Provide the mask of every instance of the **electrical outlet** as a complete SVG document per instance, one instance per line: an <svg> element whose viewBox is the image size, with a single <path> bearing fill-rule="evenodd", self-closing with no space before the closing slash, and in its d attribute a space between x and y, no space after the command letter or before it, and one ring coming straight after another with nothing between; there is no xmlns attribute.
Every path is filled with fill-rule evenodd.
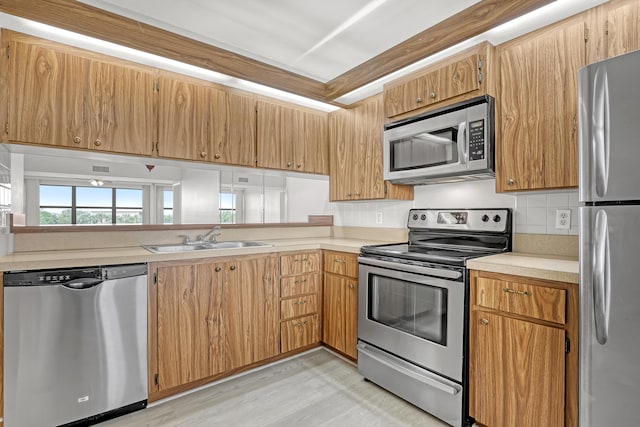
<svg viewBox="0 0 640 427"><path fill-rule="evenodd" d="M382 224L383 220L383 216L382 212L376 212L375 214L375 218L376 224Z"/></svg>
<svg viewBox="0 0 640 427"><path fill-rule="evenodd" d="M567 209L557 209L556 212L555 229L564 229L568 230L571 226L571 210Z"/></svg>

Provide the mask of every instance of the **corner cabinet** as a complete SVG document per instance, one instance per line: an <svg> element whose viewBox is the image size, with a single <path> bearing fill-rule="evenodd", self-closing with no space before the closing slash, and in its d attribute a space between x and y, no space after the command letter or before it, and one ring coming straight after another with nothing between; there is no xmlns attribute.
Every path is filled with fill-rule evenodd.
<svg viewBox="0 0 640 427"><path fill-rule="evenodd" d="M497 122L501 123L496 152L496 188L497 192L568 188L575 188L578 184L578 69L586 64L585 16L579 15L562 22L515 39L499 46L501 74Z"/></svg>
<svg viewBox="0 0 640 427"><path fill-rule="evenodd" d="M510 427L515 425L525 427L552 426L576 427L578 422L578 289L577 285L501 274L471 271L470 355L470 397L469 412L479 425L490 427Z"/></svg>
<svg viewBox="0 0 640 427"><path fill-rule="evenodd" d="M65 47L3 30L3 41L6 46L6 56L3 60L7 91L6 141L12 142L94 150L118 153L145 155L153 155L154 116L153 103L153 74L151 69L117 60L110 62L99 60L89 53L85 56Z"/></svg>
<svg viewBox="0 0 640 427"><path fill-rule="evenodd" d="M324 251L324 260L323 325L323 342L334 349L354 360L357 358L358 282L358 271L357 254L329 251Z"/></svg>
<svg viewBox="0 0 640 427"><path fill-rule="evenodd" d="M257 167L321 174L328 174L327 113L312 112L291 106L260 100L257 103Z"/></svg>
<svg viewBox="0 0 640 427"><path fill-rule="evenodd" d="M413 186L394 185L383 179L383 136L384 118L382 93L356 104L353 108L340 110L330 113L329 117L330 165L330 201L386 199L413 200Z"/></svg>

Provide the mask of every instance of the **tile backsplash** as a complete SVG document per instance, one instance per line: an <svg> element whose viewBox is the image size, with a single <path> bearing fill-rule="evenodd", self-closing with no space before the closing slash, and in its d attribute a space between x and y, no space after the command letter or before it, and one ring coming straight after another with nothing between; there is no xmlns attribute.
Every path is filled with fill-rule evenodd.
<svg viewBox="0 0 640 427"><path fill-rule="evenodd" d="M335 202L330 204L330 209L334 217L334 224L339 226L405 228L409 209L414 208L482 208L507 207L514 209L514 229L515 233L537 234L578 235L578 192L563 190L544 192L512 194L495 194L495 180L481 181L420 186L415 186L415 201L374 201L352 202ZM569 229L557 229L555 226L556 212L560 208L571 212Z"/></svg>

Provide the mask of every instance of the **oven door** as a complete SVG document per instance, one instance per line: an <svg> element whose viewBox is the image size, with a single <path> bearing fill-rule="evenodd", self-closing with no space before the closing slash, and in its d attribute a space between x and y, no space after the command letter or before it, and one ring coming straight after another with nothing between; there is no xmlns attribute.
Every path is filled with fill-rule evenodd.
<svg viewBox="0 0 640 427"><path fill-rule="evenodd" d="M360 257L359 262L358 339L432 371L462 383L463 379L464 326L465 294L464 269L431 268Z"/></svg>

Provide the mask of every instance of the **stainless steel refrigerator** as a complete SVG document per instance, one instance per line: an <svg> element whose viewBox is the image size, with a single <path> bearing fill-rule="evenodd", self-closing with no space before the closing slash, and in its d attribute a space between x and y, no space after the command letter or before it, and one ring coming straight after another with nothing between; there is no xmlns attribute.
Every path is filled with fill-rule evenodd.
<svg viewBox="0 0 640 427"><path fill-rule="evenodd" d="M639 425L640 419L640 81L640 50L587 66L579 71L580 147L580 276L581 311L580 316L580 427L625 426Z"/></svg>

